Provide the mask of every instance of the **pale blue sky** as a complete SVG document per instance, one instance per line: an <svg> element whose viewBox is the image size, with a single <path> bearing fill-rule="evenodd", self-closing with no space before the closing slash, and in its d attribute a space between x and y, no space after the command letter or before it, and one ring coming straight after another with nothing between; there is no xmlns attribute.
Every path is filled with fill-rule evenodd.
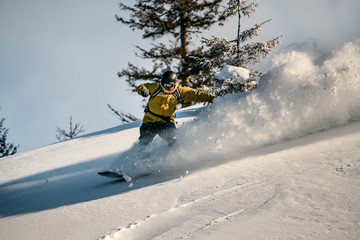
<svg viewBox="0 0 360 240"><path fill-rule="evenodd" d="M70 114L76 122L82 122L87 133L116 126L121 122L106 108L108 103L120 110L142 117L141 98L127 91L128 87L117 75L117 71L127 67L128 61L142 65L142 61L134 55L135 45L143 45L140 32L134 32L115 20L115 14L121 14L118 8L118 0L0 0L0 117L6 117L5 126L10 129L8 137L9 141L20 145L21 152L56 142L55 136L57 127L67 128ZM293 43L300 43L312 40L317 41L319 47L330 49L347 41L359 39L360 33L360 0L306 0L300 1L278 0L260 0L260 7L252 18L245 20L244 27L272 18L272 22L265 25L261 38L266 40L278 35L284 35L281 48ZM213 30L203 36L213 35L233 38L236 32L236 18L224 27Z"/></svg>

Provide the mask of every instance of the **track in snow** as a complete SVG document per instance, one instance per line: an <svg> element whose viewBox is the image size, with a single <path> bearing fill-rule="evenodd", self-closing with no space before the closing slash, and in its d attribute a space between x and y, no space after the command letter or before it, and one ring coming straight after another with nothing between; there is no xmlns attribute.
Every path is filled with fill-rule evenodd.
<svg viewBox="0 0 360 240"><path fill-rule="evenodd" d="M108 235L104 236L99 239L166 239L193 239L207 231L211 230L212 227L230 220L235 217L244 214L249 214L264 207L277 196L279 186L275 185L270 189L263 186L264 184L269 185L269 179L257 182L249 182L242 184L207 195L201 197L175 206L174 207L159 213L155 213L142 220L129 223L127 226L118 228Z"/></svg>

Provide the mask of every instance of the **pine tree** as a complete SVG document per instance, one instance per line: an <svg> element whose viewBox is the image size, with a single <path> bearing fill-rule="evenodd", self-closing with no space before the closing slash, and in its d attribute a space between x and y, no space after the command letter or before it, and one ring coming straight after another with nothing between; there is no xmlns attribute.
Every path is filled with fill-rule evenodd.
<svg viewBox="0 0 360 240"><path fill-rule="evenodd" d="M4 124L5 118L2 118L0 121L0 158L7 156L16 154L19 146L20 145L16 146L15 145L11 143L7 143L7 136L9 129L8 129L3 126Z"/></svg>
<svg viewBox="0 0 360 240"><path fill-rule="evenodd" d="M118 21L129 26L133 30L139 30L143 31L142 39L149 39L153 41L151 49L147 50L138 46L136 47L141 53L137 55L146 60L152 60L154 64L153 69L148 70L129 63L127 68L118 73L119 77L126 77L126 80L134 92L138 80L157 81L161 78L162 71L166 69L171 69L177 73L181 83L184 86L197 87L208 84L210 79L210 69L204 67L202 63L197 60L200 58L208 58L207 53L203 50L203 46L196 46L192 41L194 37L216 24L222 25L225 20L234 14L223 8L223 0L137 0L133 6L128 6L124 4L120 3L120 9L130 13L130 18L126 20L122 17L117 16Z"/></svg>
<svg viewBox="0 0 360 240"><path fill-rule="evenodd" d="M249 70L249 79L244 83L236 82L236 79L228 79L225 81L215 79L212 83L213 87L204 87L204 90L211 92L217 95L224 95L230 93L241 91L246 91L255 87L256 87L255 80L256 78L261 76L262 74L259 70L251 69L248 65L253 65L262 61L264 57L267 57L271 52L280 42L280 37L276 37L265 42L249 42L249 40L260 35L263 25L271 21L271 19L256 25L252 28L242 31L241 30L242 16L250 17L259 6L257 2L253 2L249 3L245 0L230 0L228 3L228 8L227 15L232 15L236 13L238 17L238 26L236 39L230 41L224 38L213 37L212 39L203 38L203 42L208 48L207 58L198 59L207 69L211 69L213 77L222 68L226 65L229 65L243 68Z"/></svg>

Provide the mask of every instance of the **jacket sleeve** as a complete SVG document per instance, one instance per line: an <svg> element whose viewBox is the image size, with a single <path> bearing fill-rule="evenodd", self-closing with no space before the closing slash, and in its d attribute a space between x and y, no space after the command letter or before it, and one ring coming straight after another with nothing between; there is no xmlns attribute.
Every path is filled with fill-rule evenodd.
<svg viewBox="0 0 360 240"><path fill-rule="evenodd" d="M214 98L214 96L205 92L198 90L186 87L180 87L180 95L182 100L187 101L203 102L207 102L211 103Z"/></svg>
<svg viewBox="0 0 360 240"><path fill-rule="evenodd" d="M141 94L141 90L145 88L149 90L151 96L154 93L158 87L158 84L156 83L144 83L146 84L142 84L137 87L137 91L140 96Z"/></svg>

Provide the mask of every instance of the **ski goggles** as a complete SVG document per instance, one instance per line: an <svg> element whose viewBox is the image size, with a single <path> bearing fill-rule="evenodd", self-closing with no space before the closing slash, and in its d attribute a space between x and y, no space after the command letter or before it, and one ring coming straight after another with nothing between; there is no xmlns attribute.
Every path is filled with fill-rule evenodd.
<svg viewBox="0 0 360 240"><path fill-rule="evenodd" d="M165 88L169 88L170 89L174 87L176 85L172 83L167 83L163 84L164 89Z"/></svg>

